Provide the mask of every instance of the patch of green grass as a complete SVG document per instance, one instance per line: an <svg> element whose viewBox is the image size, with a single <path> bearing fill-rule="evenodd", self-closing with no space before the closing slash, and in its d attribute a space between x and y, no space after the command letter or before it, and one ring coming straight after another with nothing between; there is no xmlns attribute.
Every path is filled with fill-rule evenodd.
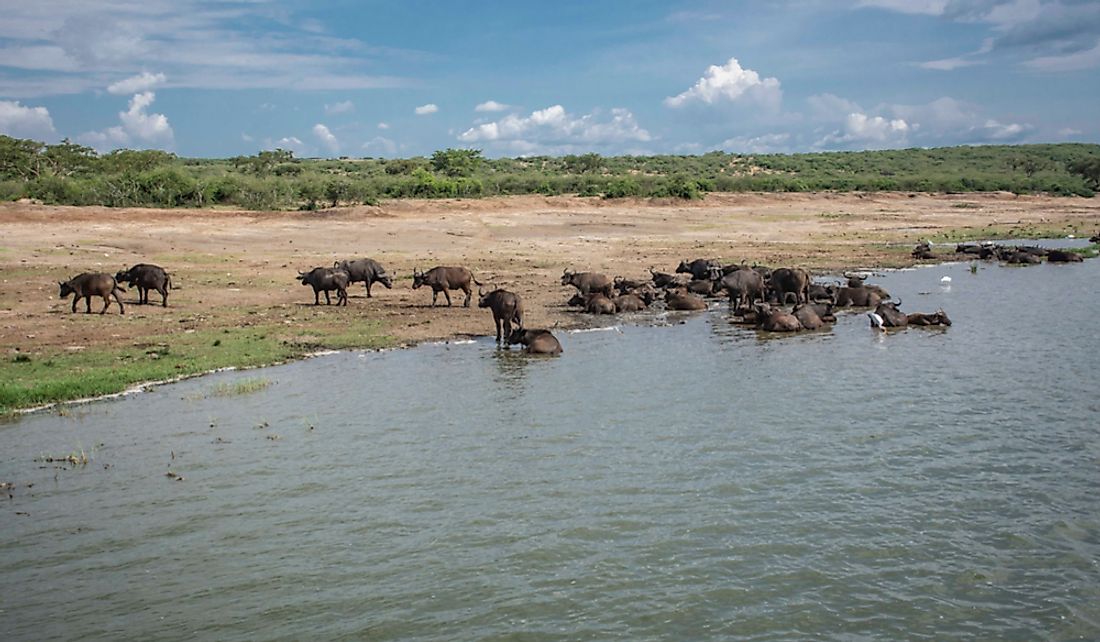
<svg viewBox="0 0 1100 642"><path fill-rule="evenodd" d="M0 415L8 415L21 408L117 393L137 384L194 375L225 367L247 368L283 362L323 349L378 348L392 344L392 339L383 335L378 321L351 321L337 328L321 327L308 337L303 330L290 331L283 325L274 325L202 330L193 333L147 338L125 348L88 349L77 353L61 352L43 355L29 362L14 363L10 361L0 363ZM168 343L168 349L149 350L148 346L154 342Z"/></svg>

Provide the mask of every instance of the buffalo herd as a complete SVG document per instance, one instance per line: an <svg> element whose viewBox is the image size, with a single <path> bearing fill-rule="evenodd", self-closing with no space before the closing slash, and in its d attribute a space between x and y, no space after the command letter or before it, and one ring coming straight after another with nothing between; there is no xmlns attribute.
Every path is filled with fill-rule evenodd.
<svg viewBox="0 0 1100 642"><path fill-rule="evenodd" d="M844 273L845 280L831 283L815 281L808 270L798 267L767 268L759 265L725 264L715 259L682 260L673 273L666 273L650 267L648 278L632 279L588 271L563 270L561 285L577 291L566 303L594 316L639 313L658 306L670 311L691 311L708 309L708 299L727 299L733 322L768 332L796 332L821 329L837 321L834 311L850 307L868 310L872 327L883 330L911 326L951 326L951 321L942 309L932 313L905 313L882 287L865 282L865 275ZM427 271L413 270L413 290L427 285L432 291L433 308L441 291L451 307L451 290L465 293L463 307L469 307L474 285L478 285L478 308L488 308L494 319L496 341L507 346L521 343L530 354L561 354L561 345L549 330L524 328L524 307L520 295L500 288L485 293L469 268L438 266ZM149 304L149 291L157 291L165 308L172 285L171 276L160 266L141 263L112 275L103 273L84 273L60 284L60 299L73 294L72 312L83 297L90 314L92 297L104 300L103 315L113 299L124 315L121 283L138 289L138 304ZM336 260L332 267L318 267L298 273L297 280L313 289L315 306L323 292L328 306L335 291L338 305L347 305L347 288L354 283L363 283L369 299L374 282L391 290L394 278L375 259ZM1022 265L1048 262L1079 262L1083 257L1076 252L1032 246L1009 246L990 243L959 243L950 257L965 256ZM950 255L936 256L931 242L921 241L911 252L916 260L947 260Z"/></svg>

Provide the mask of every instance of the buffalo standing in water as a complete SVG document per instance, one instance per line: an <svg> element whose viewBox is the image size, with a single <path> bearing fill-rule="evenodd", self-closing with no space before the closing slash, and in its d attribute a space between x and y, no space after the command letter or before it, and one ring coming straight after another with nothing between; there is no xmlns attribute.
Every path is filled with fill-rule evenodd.
<svg viewBox="0 0 1100 642"><path fill-rule="evenodd" d="M139 296L139 304L148 304L149 290L156 290L162 297L162 307L166 307L168 292L172 287L171 278L164 269L159 266L150 264L137 264L127 270L119 271L115 276L116 282L125 283L137 288Z"/></svg>
<svg viewBox="0 0 1100 642"><path fill-rule="evenodd" d="M120 314L124 314L124 307L117 293L126 291L118 286L116 279L109 274L99 273L83 273L65 282L59 282L60 289L59 298L64 299L70 294L74 295L71 309L74 314L79 301L83 297L86 302L86 313L91 313L91 297L96 296L102 297L105 305L99 314L104 314L113 297L119 308Z"/></svg>
<svg viewBox="0 0 1100 642"><path fill-rule="evenodd" d="M520 344L524 345L527 353L532 354L558 355L562 353L562 348L558 340L548 329L526 329L518 328L508 338L508 344Z"/></svg>
<svg viewBox="0 0 1100 642"><path fill-rule="evenodd" d="M426 272L418 272L415 268L413 274L413 290L425 285L431 287L433 293L432 300L432 307L436 306L438 293L442 291L447 301L448 307L452 305L448 290L462 290L466 295L463 306L468 308L472 295L472 284L483 285L473 277L472 271L464 267L449 267L437 266Z"/></svg>
<svg viewBox="0 0 1100 642"><path fill-rule="evenodd" d="M501 343L503 325L503 337L508 338L513 333L512 322L516 324L517 329L522 328L523 306L521 298L517 294L501 289L497 289L485 294L479 290L479 308L489 308L493 315L496 331L496 341Z"/></svg>

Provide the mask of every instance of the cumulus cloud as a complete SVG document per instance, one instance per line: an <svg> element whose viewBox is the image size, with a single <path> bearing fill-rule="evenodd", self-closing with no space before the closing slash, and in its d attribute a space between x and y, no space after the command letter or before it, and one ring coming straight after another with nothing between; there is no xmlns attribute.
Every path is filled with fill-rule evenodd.
<svg viewBox="0 0 1100 642"><path fill-rule="evenodd" d="M384 122L379 122L376 127L380 130L386 130L390 129L390 125L388 123Z"/></svg>
<svg viewBox="0 0 1100 642"><path fill-rule="evenodd" d="M469 143L495 143L508 150L524 154L551 152L568 152L576 148L587 148L649 141L653 138L644 128L640 127L630 111L622 108L611 109L607 117L599 112L578 116L569 113L560 105L554 105L545 109L537 110L526 116L512 114L494 122L482 123L463 132L458 136L458 140Z"/></svg>
<svg viewBox="0 0 1100 642"><path fill-rule="evenodd" d="M836 148L857 147L861 149L873 149L906 146L912 126L902 118L889 119L881 116L870 116L864 113L854 112L847 115L842 129L830 133L817 142L816 147L823 148Z"/></svg>
<svg viewBox="0 0 1100 642"><path fill-rule="evenodd" d="M415 108L414 111L416 115L428 115L432 114L437 113L439 109L437 105L430 103Z"/></svg>
<svg viewBox="0 0 1100 642"><path fill-rule="evenodd" d="M315 124L312 131L323 147L330 153L334 155L338 154L340 146L336 137L326 125L319 123Z"/></svg>
<svg viewBox="0 0 1100 642"><path fill-rule="evenodd" d="M56 131L47 107L27 107L16 101L0 101L0 132L15 138L29 138L39 140L53 140L56 136Z"/></svg>
<svg viewBox="0 0 1100 642"><path fill-rule="evenodd" d="M331 104L333 105L325 104L324 108L325 113L329 115L347 113L354 110L354 105L352 101L348 100Z"/></svg>
<svg viewBox="0 0 1100 642"><path fill-rule="evenodd" d="M86 132L78 136L77 140L100 150L135 145L142 145L150 147L172 147L174 140L174 132L166 116L158 113L150 113L146 110L155 102L155 92L145 91L132 96L127 110L119 113L120 125L111 127L103 131Z"/></svg>
<svg viewBox="0 0 1100 642"><path fill-rule="evenodd" d="M726 102L752 101L771 106L777 107L783 98L779 80L773 77L763 78L754 70L742 68L737 58L730 58L724 66L713 65L708 68L703 76L692 87L676 96L665 98L664 105L675 108L694 103L701 103L709 105Z"/></svg>
<svg viewBox="0 0 1100 642"><path fill-rule="evenodd" d="M498 112L505 111L511 107L509 105L500 103L493 100L490 100L479 104L475 108L475 112Z"/></svg>
<svg viewBox="0 0 1100 642"><path fill-rule="evenodd" d="M108 93L118 95L122 95L133 94L150 90L158 85L163 84L166 80L165 74L161 73L154 74L147 72L142 73L109 85L107 89Z"/></svg>

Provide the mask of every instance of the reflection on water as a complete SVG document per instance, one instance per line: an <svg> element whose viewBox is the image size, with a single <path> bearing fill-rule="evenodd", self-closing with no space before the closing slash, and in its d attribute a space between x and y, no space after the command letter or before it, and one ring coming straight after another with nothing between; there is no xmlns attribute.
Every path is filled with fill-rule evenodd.
<svg viewBox="0 0 1100 642"><path fill-rule="evenodd" d="M963 263L888 274L878 279L912 311L947 310L955 326L872 333L864 313L843 314L832 330L772 337L732 324L724 304L704 313L660 315L653 326L628 322L601 332L559 333L564 355L552 360L496 348L491 338L388 352L339 354L249 373L223 373L0 426L0 481L15 484L0 505L0 625L4 640L158 638L564 639L1100 639L1100 451L1095 288L1100 262L1015 269ZM256 376L272 380L266 390L236 397L213 394L218 384ZM90 456L88 464L43 462L43 458L82 450Z"/></svg>

